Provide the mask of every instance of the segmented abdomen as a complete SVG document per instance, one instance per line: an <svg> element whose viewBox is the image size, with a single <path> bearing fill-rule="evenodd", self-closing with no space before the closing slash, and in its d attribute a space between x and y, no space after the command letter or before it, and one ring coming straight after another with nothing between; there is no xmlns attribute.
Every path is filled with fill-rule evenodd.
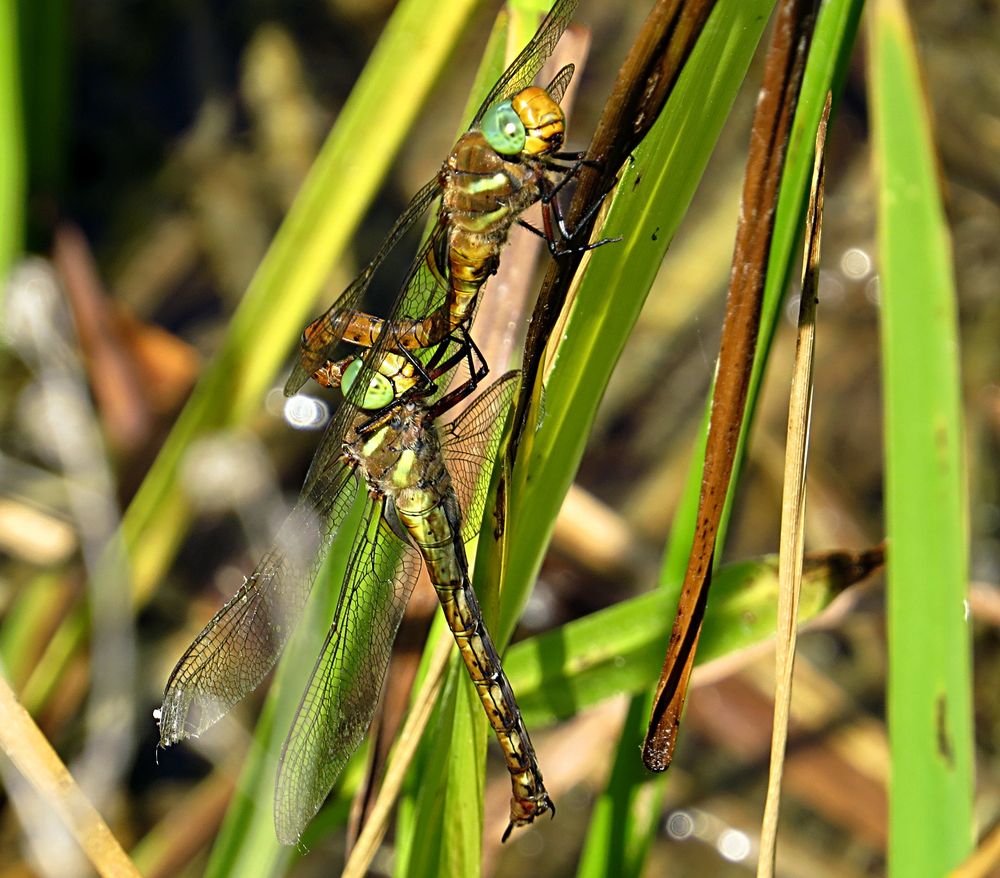
<svg viewBox="0 0 1000 878"><path fill-rule="evenodd" d="M510 826L526 825L540 814L552 809L529 736L495 646L483 623L479 606L467 574L467 563L459 531L457 506L452 495L435 500L429 492L408 491L405 499L397 498L395 509L423 556L446 618L456 640L462 657L502 749L512 785L510 812Z"/></svg>

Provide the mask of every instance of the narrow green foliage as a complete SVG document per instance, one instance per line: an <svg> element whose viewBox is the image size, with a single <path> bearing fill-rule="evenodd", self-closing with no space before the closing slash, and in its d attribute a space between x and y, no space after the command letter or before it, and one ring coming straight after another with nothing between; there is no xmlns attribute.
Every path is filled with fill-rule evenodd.
<svg viewBox="0 0 1000 878"><path fill-rule="evenodd" d="M972 851L973 742L971 724L970 637L966 606L967 588L968 520L964 470L955 291L948 231L941 201L931 125L912 34L902 3L886 0L875 4L869 30L870 84L878 206L885 426L887 532L890 549L888 570L889 712L891 757L890 874L902 876L943 875Z"/></svg>
<svg viewBox="0 0 1000 878"><path fill-rule="evenodd" d="M419 779L414 800L415 818L411 837L407 840L404 858L405 867L397 866L396 874L402 876L454 875L460 878L479 875L482 859L484 770L487 739L487 727L482 717L482 707L468 678L466 670L455 654L449 668L443 693L422 744L423 758L419 765Z"/></svg>
<svg viewBox="0 0 1000 878"><path fill-rule="evenodd" d="M811 171L815 131L828 89L838 93L853 47L863 0L830 0L821 9L807 64L783 174L766 281L760 333L747 401L747 412L738 444L731 485L737 486L748 433L759 394L764 369L787 284L798 268L800 255L797 248ZM618 765L636 757L636 750L644 735L649 712L649 696L645 697L643 710L630 710L620 743L614 774L595 812L580 872L581 876L605 874L619 856L628 870L619 874L639 874L654 832L662 798L662 782L641 770L628 771ZM708 402L699 440L693 450L691 467L664 556L660 583L669 595L671 622L693 539L708 422ZM717 557L721 554L733 495L732 486L720 526ZM704 625L710 625L717 598L714 585ZM642 796L633 786L638 783L655 788ZM661 662L666 635L659 646ZM650 676L650 690L657 672Z"/></svg>
<svg viewBox="0 0 1000 878"><path fill-rule="evenodd" d="M22 115L21 86L19 65L20 57L18 41L18 3L14 0L0 0L0 216L4 217L0 225L0 282L4 281L13 261L23 248L24 220L24 204L26 189L24 130Z"/></svg>
<svg viewBox="0 0 1000 878"><path fill-rule="evenodd" d="M512 646L504 663L517 695L525 722L531 728L565 719L618 693L638 694L648 690L650 676L656 676L662 662L662 645L670 631L675 600L671 590L659 589L613 606ZM696 658L699 664L773 637L778 594L777 555L762 559L731 564L718 569L713 580L713 612L706 617ZM827 567L805 573L799 617L802 623L819 614L841 587L830 581Z"/></svg>

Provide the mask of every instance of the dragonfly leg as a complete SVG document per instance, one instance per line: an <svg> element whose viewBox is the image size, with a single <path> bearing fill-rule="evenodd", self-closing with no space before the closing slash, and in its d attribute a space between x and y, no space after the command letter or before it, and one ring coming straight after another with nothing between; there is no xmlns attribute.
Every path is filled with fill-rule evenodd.
<svg viewBox="0 0 1000 878"><path fill-rule="evenodd" d="M450 354L442 363L442 359L448 351L449 346L453 341L462 345L464 343L455 338L451 332L445 334L437 341L434 352L425 365L427 370L438 377L460 363L465 357L464 347ZM447 310L447 302L439 310Z"/></svg>
<svg viewBox="0 0 1000 878"><path fill-rule="evenodd" d="M551 184L547 192L543 193L543 203L556 197L564 186L571 180L577 177L581 169L585 167L596 167L600 165L589 160L582 158L582 154L575 153L566 155L577 156L569 166L564 166L550 160L545 163L546 168L560 174L560 178L556 183Z"/></svg>
<svg viewBox="0 0 1000 878"><path fill-rule="evenodd" d="M623 237L603 238L595 242L579 246L566 246L565 242L572 241L592 217L606 196L601 196L585 213L576 229L570 230L566 224L558 199L552 198L547 201L543 198L543 231L520 219L517 220L518 225L545 240L551 255L556 258L573 253L582 253L607 244L621 241Z"/></svg>
<svg viewBox="0 0 1000 878"><path fill-rule="evenodd" d="M550 194L544 194L542 200L543 218L546 222L547 231L551 231L551 225L553 218L563 241L573 241L582 229L588 228L590 222L602 205L610 190L606 190L588 206L579 219L576 227L572 230L567 226L563 212L561 202ZM583 246L563 247L557 247L558 252L549 247L554 256L564 255L568 253L583 252L595 249L606 244L621 241L621 236L610 238L603 238L595 242Z"/></svg>
<svg viewBox="0 0 1000 878"><path fill-rule="evenodd" d="M477 384L488 374L488 367L482 353L469 334L465 325L458 327L443 338L426 366L428 372L435 379L448 372L464 360L468 361L470 376L470 380ZM458 348L454 351L442 362L441 358L451 343L457 344ZM476 360L480 362L476 367Z"/></svg>
<svg viewBox="0 0 1000 878"><path fill-rule="evenodd" d="M411 364L418 375L423 386L413 395L422 395L433 393L436 388L434 381L433 369L435 364L435 358L440 350L440 346L428 362L428 369L417 359L411 351L406 348L399 348L400 354Z"/></svg>
<svg viewBox="0 0 1000 878"><path fill-rule="evenodd" d="M436 345L432 354L426 363L421 363L410 349L400 346L398 349L399 355L409 362L419 378L419 384L408 390L404 395L407 399L417 396L426 396L434 393L437 389L436 380L448 372L469 356L470 347L475 350L482 362L482 354L463 328L463 336L460 340L452 334L446 336ZM449 345L454 342L460 346L445 358ZM470 374L473 373L472 362L470 357Z"/></svg>
<svg viewBox="0 0 1000 878"><path fill-rule="evenodd" d="M436 417L473 392L488 373L489 369L484 357L465 327L458 327L459 339L452 333L440 342L427 364L422 364L405 348L398 352L411 363L420 376L421 385L414 386L375 413L356 428L359 433L364 433L384 423L391 412L411 399L431 395L437 390L436 381L464 360L468 360L470 375L468 380L438 400L431 408L432 416ZM442 361L441 357L452 341L460 346Z"/></svg>
<svg viewBox="0 0 1000 878"><path fill-rule="evenodd" d="M592 244L579 247L566 247L560 242L571 239L569 235L563 235L561 229L558 236L554 230L552 220L546 210L543 214L544 231L521 219L517 219L517 224L528 231L544 240L551 255L556 258L575 252L585 252L607 243L619 242L622 238L604 239Z"/></svg>
<svg viewBox="0 0 1000 878"><path fill-rule="evenodd" d="M524 220L519 219L515 222L523 228L546 241L546 243L550 243L549 237L545 231L541 230ZM551 252L551 246L549 248Z"/></svg>
<svg viewBox="0 0 1000 878"><path fill-rule="evenodd" d="M472 393L489 372L489 368L484 356L472 338L465 326L460 326L457 331L461 337L459 341L460 349L453 354L449 360L454 366L463 359L467 359L470 373L469 379L434 403L430 410L432 417L437 417L444 412ZM445 371L449 370L452 366L448 366ZM478 358L479 366L475 365Z"/></svg>
<svg viewBox="0 0 1000 878"><path fill-rule="evenodd" d="M546 168L561 175L559 181L552 185L547 197L551 199L556 196L563 187L572 179L576 178L583 167L598 170L604 166L604 161L600 159L588 159L585 152L568 152L566 153L557 153L542 160ZM569 165L563 165L555 160L569 161ZM543 195L543 202L547 199Z"/></svg>

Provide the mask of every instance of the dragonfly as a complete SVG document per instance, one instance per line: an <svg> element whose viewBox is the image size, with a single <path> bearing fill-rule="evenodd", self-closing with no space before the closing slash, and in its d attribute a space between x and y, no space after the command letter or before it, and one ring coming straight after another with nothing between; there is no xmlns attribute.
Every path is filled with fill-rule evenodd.
<svg viewBox="0 0 1000 878"><path fill-rule="evenodd" d="M376 365L381 372L402 378L399 351L430 348L472 320L481 288L498 267L502 248L515 222L545 239L553 255L598 247L608 239L576 247L559 205L558 192L589 162L582 153L562 152L566 123L560 102L574 74L573 64L563 67L545 88L530 85L570 21L578 0L557 0L530 41L498 79L436 176L417 192L364 269L325 313L304 328L298 359L285 386L286 395L296 394L310 377L327 386L338 386L345 368L355 361L352 354L338 359L336 350L342 342L367 348L383 340L392 357ZM414 258L388 318L376 317L361 311L362 300L383 260L412 226L440 198L440 205L432 230ZM543 205L543 229L538 229L521 219L521 214L538 201ZM407 364L408 378L415 386L422 378L419 365Z"/></svg>
<svg viewBox="0 0 1000 878"><path fill-rule="evenodd" d="M486 482L479 473L495 459L518 373L502 376L454 420L438 428L434 420L460 402L477 382L471 379L435 400L411 397L374 418L360 404L352 408L357 426L343 441L337 431L327 431L308 474L300 499L279 532L276 543L237 592L196 637L169 676L158 717L162 747L203 732L260 683L274 665L290 633L302 615L317 571L363 485L369 494L361 524L356 533L332 622L284 742L275 784L275 829L281 843L295 843L330 791L345 764L368 730L381 690L395 635L421 567L425 562L464 661L501 746L512 783L510 821L504 836L554 808L543 781L529 736L494 645L483 624L469 576L464 544L476 534L485 506ZM392 389L376 371L371 373L361 401L375 409ZM344 380L349 394L367 371L360 366ZM442 375L453 366L447 359L437 369ZM475 379L484 377L486 365L481 362Z"/></svg>

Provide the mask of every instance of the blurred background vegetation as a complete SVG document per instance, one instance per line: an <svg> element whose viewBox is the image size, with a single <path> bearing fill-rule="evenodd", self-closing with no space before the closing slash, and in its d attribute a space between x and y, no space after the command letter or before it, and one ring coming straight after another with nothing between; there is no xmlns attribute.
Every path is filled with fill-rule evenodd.
<svg viewBox="0 0 1000 878"><path fill-rule="evenodd" d="M0 352L0 605L4 669L65 761L88 774L86 699L96 680L86 653L70 653L52 683L39 681L63 619L86 604L86 569L141 482L204 365L217 352L235 309L385 25L392 3L348 0L129 2L11 4L21 80L5 90L5 143L24 143L23 229L11 212L2 251L45 256L26 266L31 299L6 325L50 327ZM749 131L760 75L758 58L612 380L518 638L604 608L651 586L683 482L716 358ZM201 874L227 804L261 697L197 742L156 756L157 729L151 718L170 668L188 642L253 567L301 485L318 433L287 429L278 378L247 423L198 442L180 468L195 522L138 616L134 659L127 660L137 696L104 721L121 733L99 806L126 850L136 850L147 875ZM1000 344L1000 160L1000 4L919 0L911 5L936 132L959 296L971 511L978 817L988 826L1000 816L1000 477ZM879 277L863 44L860 40L830 133L807 531L810 549L864 549L884 536L878 313ZM791 741L780 845L785 875L846 876L880 874L886 845L885 625L879 580L846 594L800 642L798 728ZM772 658L766 651L717 668L694 689L648 874L746 875L766 780ZM560 814L498 849L495 815L505 815L506 782L498 759L491 763L486 801L487 869L497 875L572 873L594 798L605 782L625 702L616 699L558 726L532 732ZM324 305L366 259L417 187L432 175L452 142L496 8L479 4L364 222L320 297ZM724 558L739 559L776 551L793 316L779 329ZM578 19L593 31L570 122L570 148L584 148L621 60L647 12L646 5L582 1ZM10 800L1 800L0 877L34 874ZM294 875L327 874L342 855L343 835L330 834L294 867Z"/></svg>

